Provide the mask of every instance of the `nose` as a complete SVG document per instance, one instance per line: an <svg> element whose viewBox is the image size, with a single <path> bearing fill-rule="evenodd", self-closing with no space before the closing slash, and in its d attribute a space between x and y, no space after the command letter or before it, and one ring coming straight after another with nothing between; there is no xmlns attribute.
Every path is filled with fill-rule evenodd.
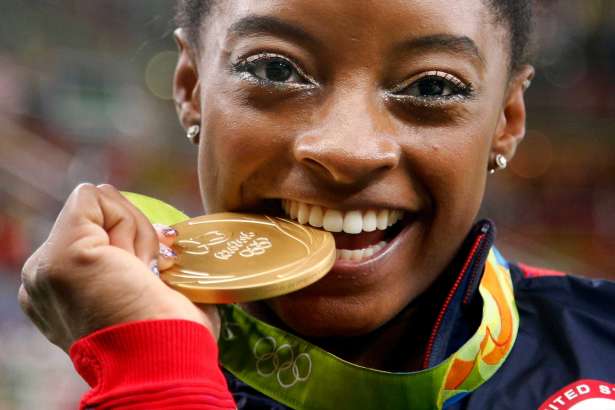
<svg viewBox="0 0 615 410"><path fill-rule="evenodd" d="M401 152L400 146L390 134L385 131L383 126L379 126L380 114L373 112L369 115L368 110L353 109L347 106L344 114L339 114L341 110L332 110L319 128L300 135L294 140L293 153L296 161L320 178L334 183L346 185L363 184L398 166L400 162Z"/></svg>

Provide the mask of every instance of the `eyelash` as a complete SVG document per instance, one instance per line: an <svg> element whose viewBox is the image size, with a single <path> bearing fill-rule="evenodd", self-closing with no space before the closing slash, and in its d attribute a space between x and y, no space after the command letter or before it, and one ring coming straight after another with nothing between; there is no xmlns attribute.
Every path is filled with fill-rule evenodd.
<svg viewBox="0 0 615 410"><path fill-rule="evenodd" d="M435 107L468 100L474 97L475 92L471 82L467 84L452 74L436 70L431 70L410 78L397 85L385 93L387 97L402 102L425 107ZM244 79L265 87L273 87L281 89L298 88L313 88L319 85L314 78L310 76L296 63L291 59L283 55L272 52L259 52L240 59L232 65L232 69ZM254 74L260 63L272 62L278 60L287 63L305 83L273 81ZM452 93L448 95L418 96L400 93L419 85L420 80L433 79L445 82L444 86L451 89Z"/></svg>
<svg viewBox="0 0 615 410"><path fill-rule="evenodd" d="M233 71L249 81L254 82L262 86L268 87L285 88L312 88L318 85L315 79L310 76L296 63L291 59L281 54L270 52L259 52L240 59L232 65ZM268 79L256 76L253 72L258 63L274 61L272 60L278 60L286 62L291 66L297 75L303 79L306 83L287 83L268 80Z"/></svg>
<svg viewBox="0 0 615 410"><path fill-rule="evenodd" d="M431 107L440 106L456 102L461 102L471 99L475 96L475 91L472 83L466 83L452 74L436 70L431 70L412 77L387 91L387 97L416 105L427 107ZM418 96L401 93L416 85L418 86L420 81L427 79L435 79L445 82L445 87L450 87L452 91L451 95Z"/></svg>

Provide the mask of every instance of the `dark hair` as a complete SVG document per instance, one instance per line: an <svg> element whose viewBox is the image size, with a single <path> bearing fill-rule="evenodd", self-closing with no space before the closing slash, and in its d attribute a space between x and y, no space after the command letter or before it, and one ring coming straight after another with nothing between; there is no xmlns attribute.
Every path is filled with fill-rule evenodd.
<svg viewBox="0 0 615 410"><path fill-rule="evenodd" d="M497 22L506 24L509 32L510 46L510 70L513 74L529 59L530 37L532 29L532 0L483 0L493 10ZM199 30L204 19L208 14L215 0L177 0L176 15L176 25L187 30L189 40L197 46L199 39Z"/></svg>

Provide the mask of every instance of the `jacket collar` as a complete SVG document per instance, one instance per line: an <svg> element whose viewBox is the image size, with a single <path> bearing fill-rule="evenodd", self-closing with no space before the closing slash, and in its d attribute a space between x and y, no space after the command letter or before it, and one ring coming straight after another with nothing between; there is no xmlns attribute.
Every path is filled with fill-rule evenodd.
<svg viewBox="0 0 615 410"><path fill-rule="evenodd" d="M435 318L431 332L425 348L423 360L423 368L433 367L441 362L464 343L480 325L482 300L478 296L478 288L483 275L489 251L492 247L495 236L495 229L493 223L488 220L482 220L476 223L460 249L456 257L442 276L448 281L448 291L441 300L439 311Z"/></svg>

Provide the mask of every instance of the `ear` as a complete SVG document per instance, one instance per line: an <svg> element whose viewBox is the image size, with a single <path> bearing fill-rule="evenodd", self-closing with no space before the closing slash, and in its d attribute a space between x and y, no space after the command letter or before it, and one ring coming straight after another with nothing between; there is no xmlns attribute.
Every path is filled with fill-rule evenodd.
<svg viewBox="0 0 615 410"><path fill-rule="evenodd" d="M179 55L174 75L173 84L173 95L179 120L183 128L186 129L193 125L200 125L200 84L199 75L195 58L197 54L190 44L187 37L185 30L178 28L174 33L175 40L179 48Z"/></svg>
<svg viewBox="0 0 615 410"><path fill-rule="evenodd" d="M492 168L495 161L495 157L499 154L504 156L509 162L514 156L518 145L522 140L525 135L526 129L526 111L525 107L524 94L534 76L534 68L529 65L525 65L510 81L508 87L504 106L500 116L494 137L492 143L489 163L489 167Z"/></svg>

